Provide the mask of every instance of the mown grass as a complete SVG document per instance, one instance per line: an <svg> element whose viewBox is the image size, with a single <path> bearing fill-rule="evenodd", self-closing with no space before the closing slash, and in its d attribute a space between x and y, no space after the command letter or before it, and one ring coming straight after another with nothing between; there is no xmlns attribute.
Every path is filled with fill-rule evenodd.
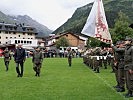
<svg viewBox="0 0 133 100"><path fill-rule="evenodd" d="M101 73L97 74L92 71L87 66L82 63L82 58L74 58L73 60L72 67L69 67L67 63L67 59L65 58L45 58L43 62L43 66L41 70L41 76L39 77L35 77L34 74L35 74L32 68L32 64L31 59L27 59L25 63L24 76L25 77L19 78L16 77L17 75L15 71L15 64L13 60L10 63L10 67L8 72L5 71L5 69L3 59L0 59L0 100L122 100L126 99L122 96L123 95L118 93L111 87L117 84L115 82L114 74L110 73L111 69L110 68L106 70L105 69L101 69Z"/></svg>

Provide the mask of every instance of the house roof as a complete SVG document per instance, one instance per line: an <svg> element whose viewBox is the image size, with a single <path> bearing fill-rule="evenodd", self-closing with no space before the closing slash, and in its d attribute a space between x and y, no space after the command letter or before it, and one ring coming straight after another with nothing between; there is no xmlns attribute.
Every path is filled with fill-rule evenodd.
<svg viewBox="0 0 133 100"><path fill-rule="evenodd" d="M79 37L80 35L69 32L65 32L67 33L63 33L59 35L52 36L49 40L56 39L57 39L65 35L70 34L78 38L79 39L85 41Z"/></svg>
<svg viewBox="0 0 133 100"><path fill-rule="evenodd" d="M0 23L0 31L4 31L15 32L19 32L26 33L24 32L29 33L33 33L37 34L37 32L36 28L29 26L27 26L23 24L7 24L3 22L4 23Z"/></svg>

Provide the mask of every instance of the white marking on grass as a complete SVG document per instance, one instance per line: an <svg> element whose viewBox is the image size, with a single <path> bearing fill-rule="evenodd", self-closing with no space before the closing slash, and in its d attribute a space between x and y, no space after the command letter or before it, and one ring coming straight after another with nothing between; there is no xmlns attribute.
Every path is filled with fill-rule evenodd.
<svg viewBox="0 0 133 100"><path fill-rule="evenodd" d="M110 89L116 92L116 90L105 80L101 77L98 75L101 73L94 73L94 71L93 71L89 68L88 68L90 71L92 73L105 83L105 85L106 85L110 88L112 88ZM129 100L129 99L124 97L120 92L118 92L116 93L123 97L124 100ZM85 64L85 66L86 66L86 65Z"/></svg>

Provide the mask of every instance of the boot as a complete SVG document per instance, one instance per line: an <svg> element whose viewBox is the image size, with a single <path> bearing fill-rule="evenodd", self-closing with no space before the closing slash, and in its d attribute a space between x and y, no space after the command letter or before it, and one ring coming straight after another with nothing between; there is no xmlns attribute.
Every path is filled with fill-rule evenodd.
<svg viewBox="0 0 133 100"><path fill-rule="evenodd" d="M130 89L126 95L125 93L125 98L128 98L133 97L132 91Z"/></svg>
<svg viewBox="0 0 133 100"><path fill-rule="evenodd" d="M123 87L119 87L121 88L117 88L117 92L125 92L125 88Z"/></svg>

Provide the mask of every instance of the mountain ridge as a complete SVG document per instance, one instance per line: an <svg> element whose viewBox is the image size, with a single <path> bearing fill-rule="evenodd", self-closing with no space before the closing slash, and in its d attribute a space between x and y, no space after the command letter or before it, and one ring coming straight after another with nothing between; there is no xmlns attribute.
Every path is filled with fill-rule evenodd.
<svg viewBox="0 0 133 100"><path fill-rule="evenodd" d="M15 16L11 15L7 15L0 11L0 22L3 22L11 24L16 24L14 23L21 24L19 23L23 24L24 22L25 25L29 25L36 28L38 33L37 37L41 37L42 38L49 35L51 32L52 34L52 30L49 29L45 26L41 24L35 20L30 17L31 16L25 15L19 15Z"/></svg>

